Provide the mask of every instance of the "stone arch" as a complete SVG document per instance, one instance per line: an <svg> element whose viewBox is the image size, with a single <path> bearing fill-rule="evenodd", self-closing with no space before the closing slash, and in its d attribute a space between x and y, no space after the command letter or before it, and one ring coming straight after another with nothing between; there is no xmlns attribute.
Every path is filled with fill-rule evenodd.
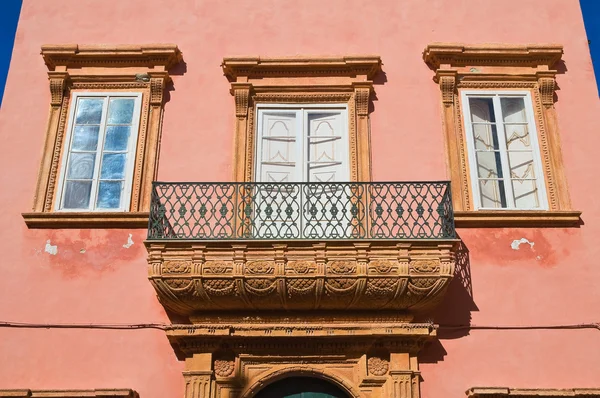
<svg viewBox="0 0 600 398"><path fill-rule="evenodd" d="M309 366L292 366L281 369L278 369L269 373L259 375L260 379L254 382L248 387L244 389L240 396L242 398L252 398L261 390L268 385L288 377L315 377L329 382L339 388L353 398L361 398L361 394L357 388L341 377L326 370L316 368Z"/></svg>

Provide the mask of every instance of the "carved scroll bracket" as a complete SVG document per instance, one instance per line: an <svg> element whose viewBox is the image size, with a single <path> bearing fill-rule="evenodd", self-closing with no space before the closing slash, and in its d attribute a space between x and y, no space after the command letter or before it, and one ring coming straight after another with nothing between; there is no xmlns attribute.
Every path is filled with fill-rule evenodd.
<svg viewBox="0 0 600 398"><path fill-rule="evenodd" d="M162 106L164 95L164 90L166 82L168 77L163 75L159 75L157 76L151 76L149 81L150 93L150 105L154 107L158 107Z"/></svg>
<svg viewBox="0 0 600 398"><path fill-rule="evenodd" d="M49 81L51 96L51 106L54 108L60 108L62 104L65 91L67 87L68 75L66 72L53 72L49 74Z"/></svg>
<svg viewBox="0 0 600 398"><path fill-rule="evenodd" d="M369 103L370 97L372 90L372 83L354 83L353 86L355 94L356 108L357 115L360 117L367 117L369 113Z"/></svg>
<svg viewBox="0 0 600 398"><path fill-rule="evenodd" d="M438 70L436 74L436 80L438 81L442 95L442 101L444 106L448 107L454 105L454 96L456 91L457 81L457 70Z"/></svg>
<svg viewBox="0 0 600 398"><path fill-rule="evenodd" d="M250 105L250 95L252 88L252 84L248 83L232 83L232 87L231 92L235 99L236 115L237 119L245 119L248 115L248 109Z"/></svg>
<svg viewBox="0 0 600 398"><path fill-rule="evenodd" d="M554 94L556 87L555 72L551 71L546 72L539 72L536 74L538 79L538 84L540 95L540 99L542 103L545 107L550 107L554 105Z"/></svg>

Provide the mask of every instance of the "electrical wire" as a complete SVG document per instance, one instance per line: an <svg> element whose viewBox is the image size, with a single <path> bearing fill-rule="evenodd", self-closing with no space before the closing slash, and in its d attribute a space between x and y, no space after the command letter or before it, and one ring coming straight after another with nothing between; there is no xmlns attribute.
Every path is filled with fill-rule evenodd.
<svg viewBox="0 0 600 398"><path fill-rule="evenodd" d="M128 324L107 324L61 323L32 323L20 322L0 321L0 328L15 328L38 329L94 329L117 330L137 330L146 329L169 330L185 328L193 328L195 325L184 325L156 323ZM583 323L579 324L543 325L443 325L445 324L438 325L438 330L554 330L593 329L600 330L600 323Z"/></svg>

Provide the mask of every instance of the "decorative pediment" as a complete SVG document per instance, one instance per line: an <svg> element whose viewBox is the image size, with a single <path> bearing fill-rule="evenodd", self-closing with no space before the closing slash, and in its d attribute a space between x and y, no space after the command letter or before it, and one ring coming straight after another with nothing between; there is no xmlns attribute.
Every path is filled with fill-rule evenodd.
<svg viewBox="0 0 600 398"><path fill-rule="evenodd" d="M351 78L360 78L370 80L381 70L381 57L372 55L359 55L357 56L327 57L285 57L277 58L255 57L229 57L223 59L222 67L225 75L230 81L240 81L240 79L257 79L273 77L283 78L309 76L325 77L334 76L341 76Z"/></svg>
<svg viewBox="0 0 600 398"><path fill-rule="evenodd" d="M113 68L118 67L140 66L165 71L170 69L182 60L182 53L175 44L122 45L88 45L67 44L63 45L42 45L41 53L49 70L54 71L59 71L72 68L101 67Z"/></svg>
<svg viewBox="0 0 600 398"><path fill-rule="evenodd" d="M541 67L550 68L561 59L563 52L563 46L554 44L540 44L518 45L495 44L470 45L446 43L432 43L427 46L423 53L423 60L434 69L450 66L456 67L477 65L481 66L522 67Z"/></svg>

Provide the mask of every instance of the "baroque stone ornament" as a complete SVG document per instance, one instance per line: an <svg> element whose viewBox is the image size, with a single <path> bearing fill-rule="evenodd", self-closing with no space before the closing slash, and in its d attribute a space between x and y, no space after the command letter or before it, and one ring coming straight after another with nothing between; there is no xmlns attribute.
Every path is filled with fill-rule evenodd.
<svg viewBox="0 0 600 398"><path fill-rule="evenodd" d="M191 243L179 242L173 259L165 244L147 244L151 266L149 277L164 305L176 313L188 316L207 310L383 310L396 310L417 311L435 304L443 294L453 275L455 266L454 242L428 241L417 244L386 242L357 243L345 242L316 243L311 245L289 242L284 245L249 242L242 245L218 243L203 244L202 249L194 249ZM212 258L196 266L193 258Z"/></svg>
<svg viewBox="0 0 600 398"><path fill-rule="evenodd" d="M233 360L217 359L214 362L214 367L215 375L221 377L227 377L231 376L234 372L235 368L235 363Z"/></svg>
<svg viewBox="0 0 600 398"><path fill-rule="evenodd" d="M556 83L554 77L540 77L538 81L540 94L541 98L541 101L544 106L550 106L554 105L554 97L555 87Z"/></svg>
<svg viewBox="0 0 600 398"><path fill-rule="evenodd" d="M381 376L385 375L389 369L389 361L385 359L375 356L368 358L367 363L368 372L370 375Z"/></svg>

